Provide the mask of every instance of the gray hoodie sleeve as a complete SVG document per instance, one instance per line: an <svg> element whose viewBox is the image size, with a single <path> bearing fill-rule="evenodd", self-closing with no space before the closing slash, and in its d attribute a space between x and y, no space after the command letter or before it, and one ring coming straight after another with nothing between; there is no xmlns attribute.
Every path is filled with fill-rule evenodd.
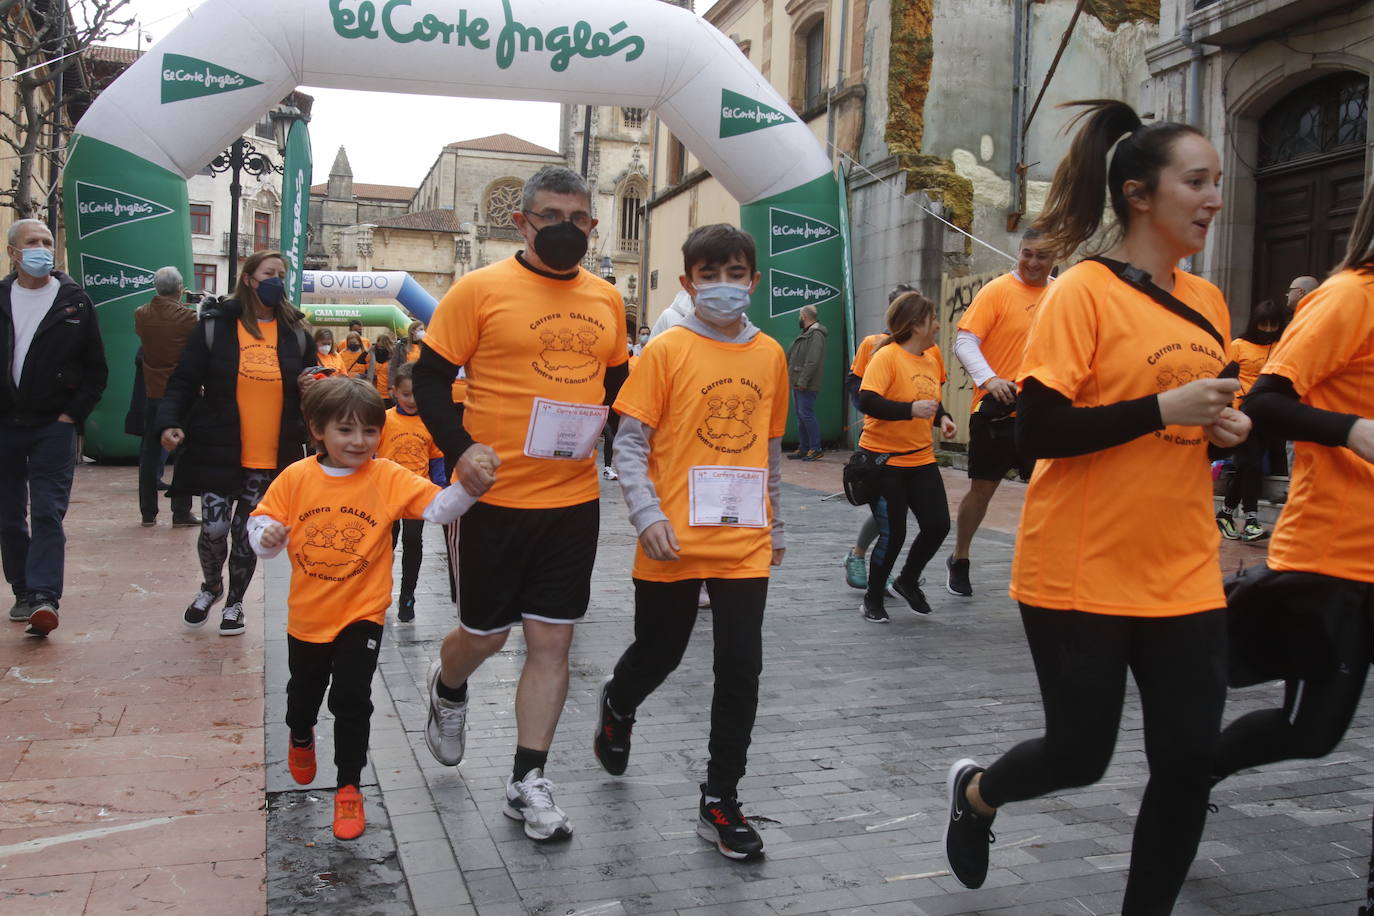
<svg viewBox="0 0 1374 916"><path fill-rule="evenodd" d="M768 461L769 465L768 486L768 496L771 508L772 520L772 549L777 550L785 549L784 526L780 504L780 487L782 472L782 438L773 438L768 440Z"/></svg>
<svg viewBox="0 0 1374 916"><path fill-rule="evenodd" d="M648 475L648 460L653 428L630 416L621 414L614 445L616 468L631 523L639 536L654 523L668 520L660 507L660 500Z"/></svg>

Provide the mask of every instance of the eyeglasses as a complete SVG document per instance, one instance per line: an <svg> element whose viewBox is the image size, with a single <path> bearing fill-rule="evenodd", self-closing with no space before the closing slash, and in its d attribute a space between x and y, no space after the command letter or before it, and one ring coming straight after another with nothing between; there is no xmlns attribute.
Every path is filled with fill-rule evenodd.
<svg viewBox="0 0 1374 916"><path fill-rule="evenodd" d="M577 211L569 216L557 210L545 210L538 213L522 208L521 212L528 217L535 217L546 225L562 222L571 222L579 229L585 232L590 230L592 222L590 214L584 211Z"/></svg>

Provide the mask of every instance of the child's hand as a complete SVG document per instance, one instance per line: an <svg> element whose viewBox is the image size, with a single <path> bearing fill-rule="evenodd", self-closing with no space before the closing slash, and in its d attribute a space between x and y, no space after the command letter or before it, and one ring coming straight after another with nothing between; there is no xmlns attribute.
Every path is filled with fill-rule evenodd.
<svg viewBox="0 0 1374 916"><path fill-rule="evenodd" d="M640 543L649 558L659 561L675 561L679 559L680 545L670 522L666 520L661 520L649 526L640 536Z"/></svg>
<svg viewBox="0 0 1374 916"><path fill-rule="evenodd" d="M272 523L263 528L260 537L260 543L264 548L273 549L285 543L288 537L289 528L277 522Z"/></svg>

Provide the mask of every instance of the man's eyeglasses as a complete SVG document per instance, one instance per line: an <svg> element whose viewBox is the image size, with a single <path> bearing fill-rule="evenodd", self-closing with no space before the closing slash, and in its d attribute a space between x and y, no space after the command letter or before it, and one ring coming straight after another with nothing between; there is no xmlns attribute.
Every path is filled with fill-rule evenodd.
<svg viewBox="0 0 1374 916"><path fill-rule="evenodd" d="M534 217L546 226L565 221L571 222L579 229L585 232L590 230L592 222L591 215L581 210L568 215L556 210L546 210L538 213L522 208L522 212L528 217Z"/></svg>

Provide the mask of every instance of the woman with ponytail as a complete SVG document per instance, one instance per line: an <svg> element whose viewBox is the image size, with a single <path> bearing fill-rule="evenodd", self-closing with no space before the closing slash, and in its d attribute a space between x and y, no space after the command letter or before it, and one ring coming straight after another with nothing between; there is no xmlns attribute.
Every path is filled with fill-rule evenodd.
<svg viewBox="0 0 1374 916"><path fill-rule="evenodd" d="M203 582L182 616L186 627L203 627L212 605L225 598L219 632L226 637L244 632L243 599L256 567L256 556L247 540L246 520L279 471L303 456L306 433L299 406L300 390L311 382L302 370L314 364L315 348L303 326L303 317L286 298L286 263L281 251L257 251L243 262L234 294L203 313L170 379L157 417L164 449L184 448L178 453L171 493L202 495L202 523L198 546ZM228 590L226 595L223 573L228 560Z"/></svg>
<svg viewBox="0 0 1374 916"><path fill-rule="evenodd" d="M1097 782L1109 765L1118 733L1128 671L1140 689L1149 777L1137 817L1122 912L1126 915L1169 913L1196 851L1206 817L1212 756L1225 698L1226 627L1207 445L1231 449L1246 438L1250 421L1231 406L1238 383L1218 376L1227 362L1229 310L1215 286L1176 267L1179 261L1201 250L1221 202L1219 154L1191 125L1142 122L1128 104L1101 100L1071 103L1083 108L1068 157L1058 167L1037 229L1062 258L1097 235L1108 200L1118 226L1104 257L1076 264L1049 287L1039 304L1020 371L1017 435L1019 453L1042 461L1028 487L1016 544L1011 593L1018 602L1045 710L1045 735L1018 745L985 768L966 758L949 770L950 810L945 849L954 875L967 887L980 887L986 875L993 819L999 806Z"/></svg>
<svg viewBox="0 0 1374 916"><path fill-rule="evenodd" d="M1362 696L1374 641L1374 420L1374 333L1374 187L1365 192L1344 258L1328 279L1309 295L1273 350L1244 405L1258 433L1267 439L1295 441L1295 458L1288 499L1273 533L1264 567L1247 571L1237 582L1251 580L1241 612L1268 612L1271 619L1291 622L1291 629L1270 634L1273 653L1287 660L1283 706L1249 713L1226 727L1218 742L1215 775L1220 780L1240 770L1287 759L1323 757L1342 739Z"/></svg>

